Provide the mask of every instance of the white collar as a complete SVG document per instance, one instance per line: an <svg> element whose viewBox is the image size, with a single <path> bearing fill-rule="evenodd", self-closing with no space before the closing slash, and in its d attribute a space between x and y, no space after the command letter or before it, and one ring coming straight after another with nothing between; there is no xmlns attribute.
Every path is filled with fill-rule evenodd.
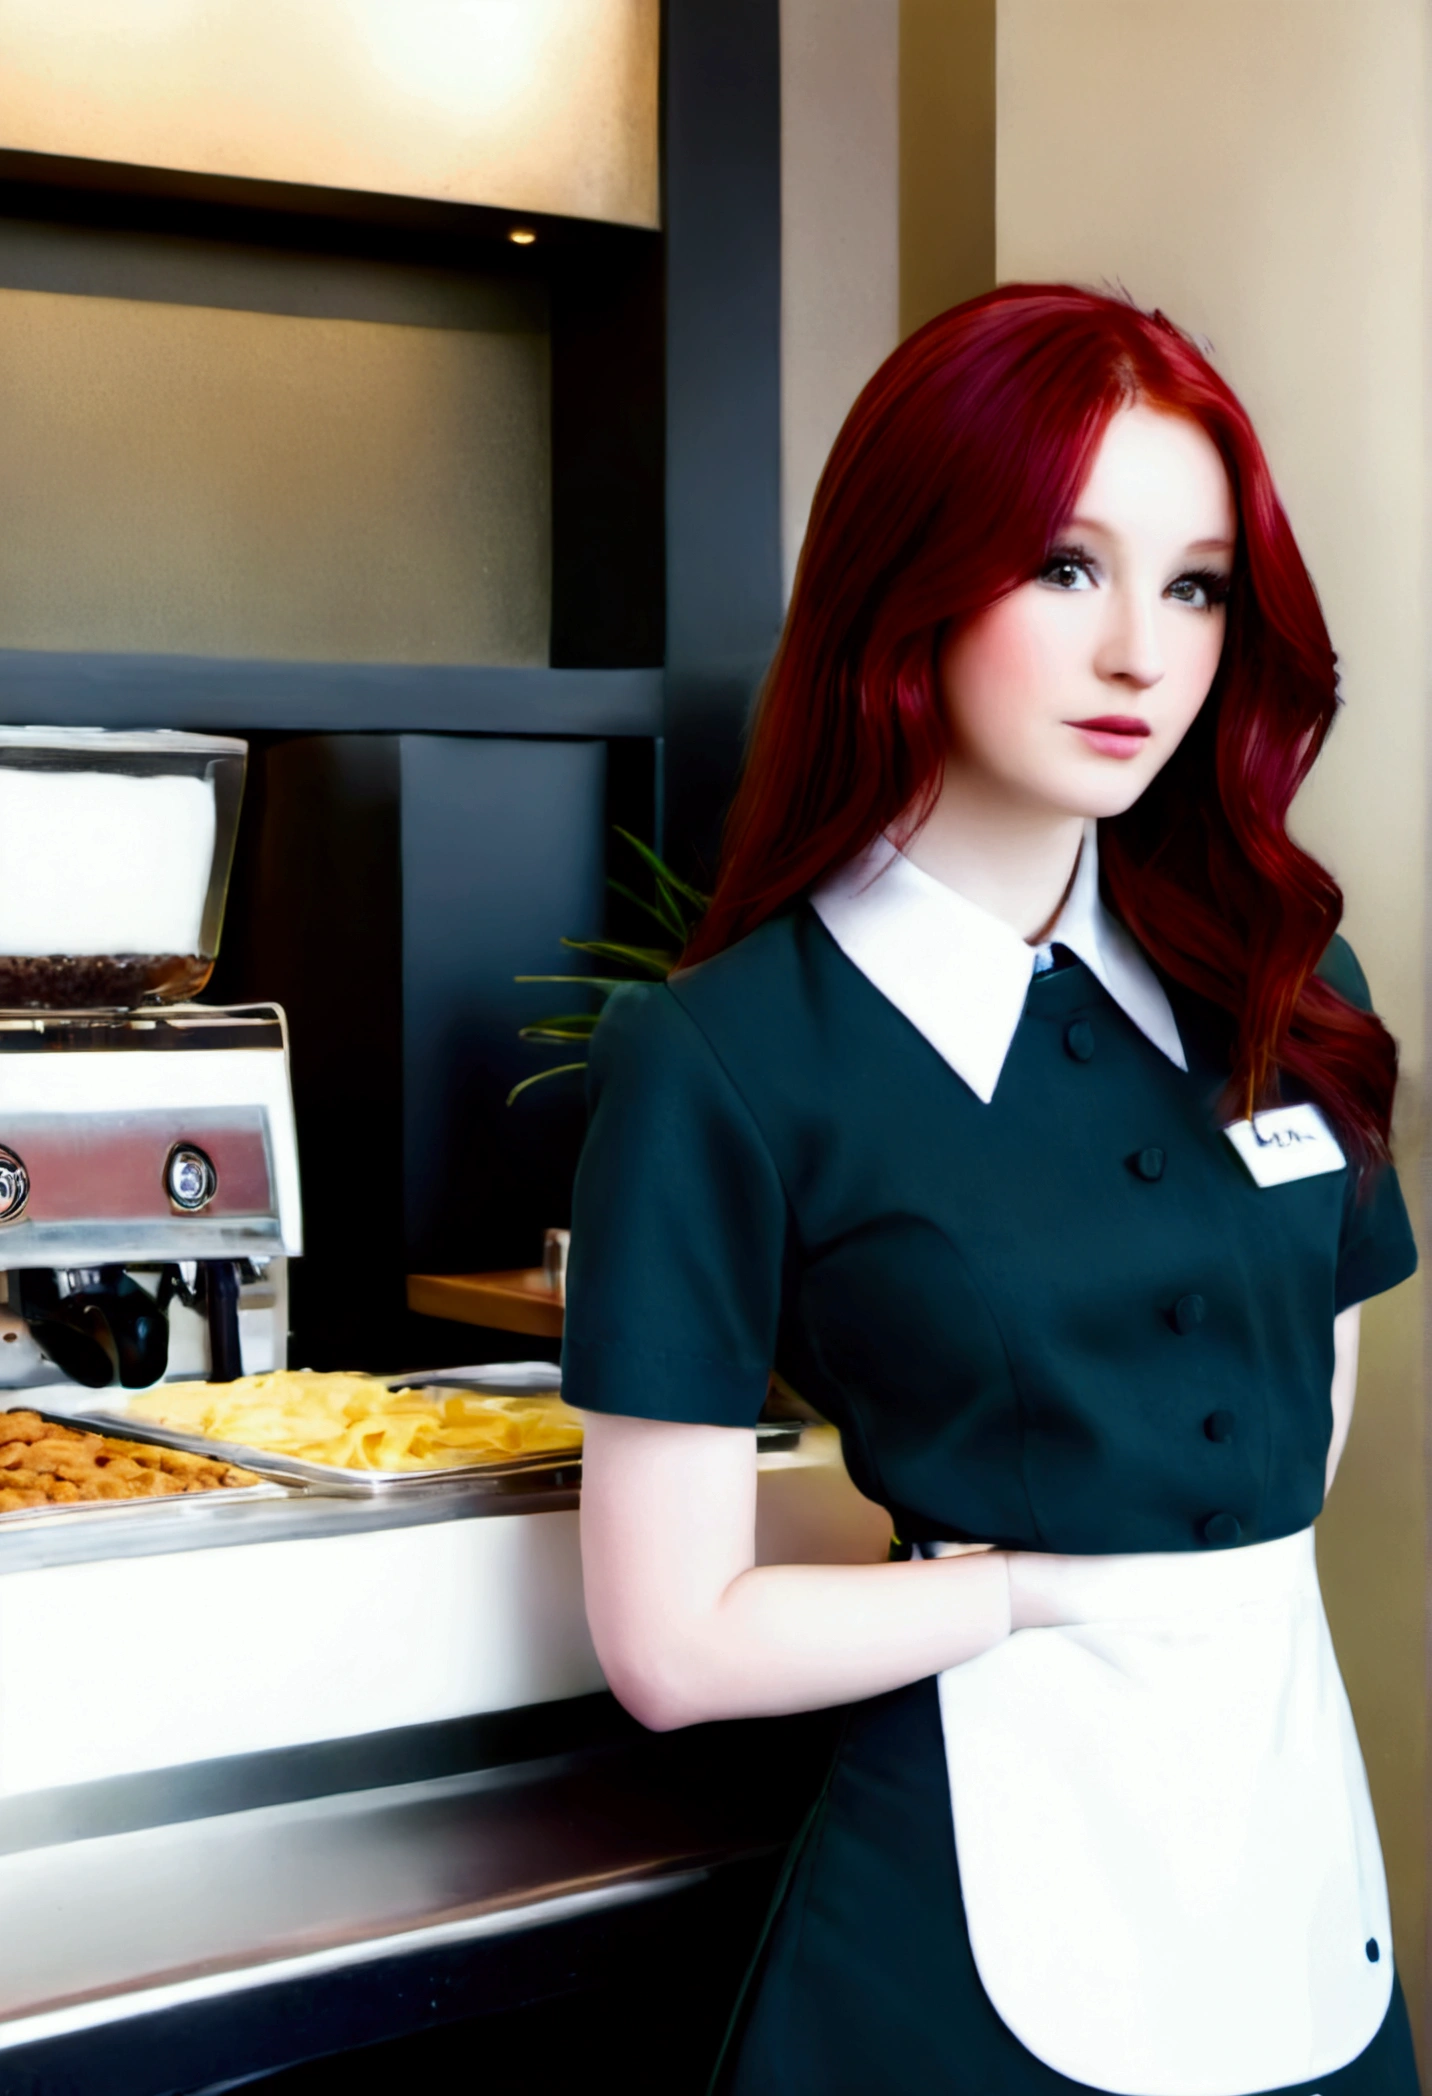
<svg viewBox="0 0 1432 2096"><path fill-rule="evenodd" d="M882 835L865 853L822 883L811 896L812 906L841 951L918 1030L987 1105L993 1095L1024 1008L1038 953L1013 928L923 871ZM1096 824L1087 826L1073 884L1045 945L1062 944L1080 959L1137 1028L1180 1069L1188 1068L1169 999L1142 949L1105 906L1099 892Z"/></svg>

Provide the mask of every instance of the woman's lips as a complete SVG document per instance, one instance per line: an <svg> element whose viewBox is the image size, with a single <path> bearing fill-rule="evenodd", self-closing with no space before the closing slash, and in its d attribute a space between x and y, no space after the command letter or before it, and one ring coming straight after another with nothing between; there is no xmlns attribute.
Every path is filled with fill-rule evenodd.
<svg viewBox="0 0 1432 2096"><path fill-rule="evenodd" d="M1126 760L1136 755L1151 732L1150 723L1138 717L1113 715L1067 722L1083 736L1089 746L1100 754Z"/></svg>

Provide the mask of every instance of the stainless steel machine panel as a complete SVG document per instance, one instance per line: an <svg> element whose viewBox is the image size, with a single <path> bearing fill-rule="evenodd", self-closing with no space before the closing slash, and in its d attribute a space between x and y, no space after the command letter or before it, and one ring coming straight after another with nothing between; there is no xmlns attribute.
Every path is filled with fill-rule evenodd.
<svg viewBox="0 0 1432 2096"><path fill-rule="evenodd" d="M0 1114L0 1256L8 1264L53 1264L70 1254L77 1226L87 1238L115 1232L115 1252L134 1256L136 1225L152 1240L157 1226L169 1257L203 1257L242 1218L245 1248L262 1237L277 1251L277 1210L264 1111L256 1106L217 1109L190 1108L89 1114Z"/></svg>
<svg viewBox="0 0 1432 2096"><path fill-rule="evenodd" d="M142 1387L164 1378L227 1377L283 1365L287 1340L286 1260L302 1247L297 1153L283 1014L268 1007L173 1006L128 1012L0 1012L0 1389Z"/></svg>

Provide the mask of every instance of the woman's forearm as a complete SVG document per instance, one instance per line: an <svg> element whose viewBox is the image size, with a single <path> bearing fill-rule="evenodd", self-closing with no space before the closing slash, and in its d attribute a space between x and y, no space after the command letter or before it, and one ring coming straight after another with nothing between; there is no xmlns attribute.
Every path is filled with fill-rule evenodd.
<svg viewBox="0 0 1432 2096"><path fill-rule="evenodd" d="M754 1566L755 1436L730 1430L604 1418L588 1420L583 1489L583 1551L588 1615L599 1659L615 1694L645 1723L659 1730L710 1719L789 1713L876 1695L964 1661L1004 1640L1011 1628L1009 1580L1003 1553L988 1552L924 1562L864 1565Z"/></svg>
<svg viewBox="0 0 1432 2096"><path fill-rule="evenodd" d="M1010 1632L1009 1584L1002 1552L939 1560L874 1566L767 1566L743 1572L725 1589L716 1606L690 1623L676 1647L647 1653L629 1684L643 1721L659 1729L715 1718L782 1714L871 1697L963 1662L1001 1642Z"/></svg>

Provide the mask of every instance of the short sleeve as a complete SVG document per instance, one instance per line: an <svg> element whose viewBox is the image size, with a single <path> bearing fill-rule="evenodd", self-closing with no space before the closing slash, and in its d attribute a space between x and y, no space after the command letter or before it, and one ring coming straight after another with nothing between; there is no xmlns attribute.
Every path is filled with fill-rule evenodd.
<svg viewBox="0 0 1432 2096"><path fill-rule="evenodd" d="M778 1326L786 1223L785 1194L758 1128L700 1029L666 985L642 985L615 992L593 1037L589 1068L590 1121L574 1189L563 1350L564 1397L578 1409L728 1427L754 1427L765 1397Z"/></svg>
<svg viewBox="0 0 1432 2096"><path fill-rule="evenodd" d="M1419 1258L1396 1170L1389 1164L1350 1172L1343 1214L1335 1287L1335 1308L1338 1313L1396 1286L1415 1271ZM1340 937L1336 937L1317 971L1348 1002L1368 1011L1373 1006L1366 979L1351 947Z"/></svg>

